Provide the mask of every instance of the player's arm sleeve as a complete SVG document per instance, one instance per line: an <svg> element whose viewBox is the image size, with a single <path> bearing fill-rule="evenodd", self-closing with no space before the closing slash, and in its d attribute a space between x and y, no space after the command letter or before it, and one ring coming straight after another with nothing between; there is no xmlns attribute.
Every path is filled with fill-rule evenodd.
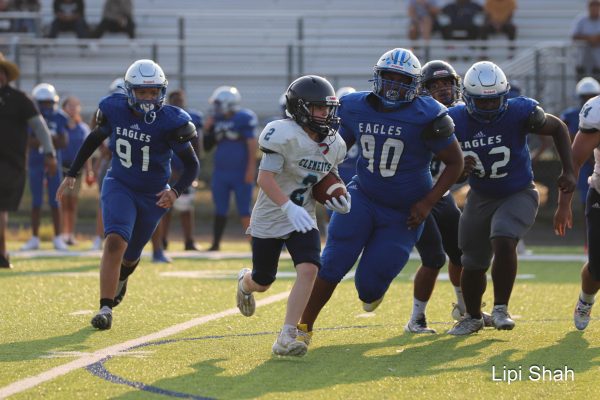
<svg viewBox="0 0 600 400"><path fill-rule="evenodd" d="M76 177L87 160L102 143L106 138L110 136L111 131L109 126L108 121L102 112L98 109L96 116L96 126L85 139L80 148L66 175L70 177Z"/></svg>
<svg viewBox="0 0 600 400"><path fill-rule="evenodd" d="M354 135L352 131L344 126L343 121L340 125L340 130L339 128L338 134L342 137L346 144L346 149L348 150L354 145L356 141L356 137Z"/></svg>
<svg viewBox="0 0 600 400"><path fill-rule="evenodd" d="M52 142L51 135L46 124L44 118L39 114L27 119L28 126L34 133L36 137L39 141L42 147L45 154L55 154L55 150Z"/></svg>
<svg viewBox="0 0 600 400"><path fill-rule="evenodd" d="M455 127L454 123L452 119L448 114L444 114L444 115L437 117L428 124L422 132L421 137L425 140L430 140L445 139L451 137L454 132Z"/></svg>
<svg viewBox="0 0 600 400"><path fill-rule="evenodd" d="M269 171L278 174L283 171L284 161L284 157L280 154L273 152L264 152L259 165L259 169Z"/></svg>
<svg viewBox="0 0 600 400"><path fill-rule="evenodd" d="M199 161L191 144L188 141L187 145L176 153L183 163L183 171L179 179L172 187L172 189L178 197L186 189L191 185L198 175L199 171Z"/></svg>

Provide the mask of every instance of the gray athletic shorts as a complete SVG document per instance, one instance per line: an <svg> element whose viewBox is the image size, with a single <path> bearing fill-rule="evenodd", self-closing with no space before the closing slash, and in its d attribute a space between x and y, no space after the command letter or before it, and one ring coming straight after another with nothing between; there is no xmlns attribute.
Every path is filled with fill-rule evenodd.
<svg viewBox="0 0 600 400"><path fill-rule="evenodd" d="M533 184L531 186L521 191L503 198L497 198L489 197L476 193L472 189L468 193L465 206L459 222L459 246L463 253L461 260L465 269L475 270L488 269L493 255L491 241L494 237L506 237L518 240L522 238L534 223L539 204L539 195Z"/></svg>

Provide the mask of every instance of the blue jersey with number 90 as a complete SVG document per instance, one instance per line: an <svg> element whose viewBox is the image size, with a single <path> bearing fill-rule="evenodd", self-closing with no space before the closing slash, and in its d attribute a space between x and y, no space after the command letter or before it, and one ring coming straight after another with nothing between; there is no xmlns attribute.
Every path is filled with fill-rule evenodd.
<svg viewBox="0 0 600 400"><path fill-rule="evenodd" d="M341 118L340 135L346 140L355 141L359 148L355 179L360 189L371 199L388 207L407 210L429 192L432 186L430 167L432 155L444 149L455 140L454 135L446 138L426 140L422 138L423 131L436 118L447 114L447 108L430 97L419 97L400 109L390 112L378 112L368 103L367 99L371 92L357 92L344 95L337 114Z"/></svg>
<svg viewBox="0 0 600 400"><path fill-rule="evenodd" d="M127 96L122 94L113 94L101 100L99 108L106 118L111 130L110 148L112 152L111 168L107 175L123 183L133 190L148 193L157 193L166 188L171 172L170 163L173 151L180 152L190 145L189 142L179 143L169 140L169 135L173 130L186 124L191 120L190 116L183 110L175 106L165 105L157 112L154 120L133 113L127 102Z"/></svg>

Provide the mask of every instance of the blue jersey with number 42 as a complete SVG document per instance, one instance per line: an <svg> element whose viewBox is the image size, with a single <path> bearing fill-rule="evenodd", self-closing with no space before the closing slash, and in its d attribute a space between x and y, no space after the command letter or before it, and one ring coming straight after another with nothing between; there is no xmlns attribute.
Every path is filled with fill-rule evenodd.
<svg viewBox="0 0 600 400"><path fill-rule="evenodd" d="M344 96L337 114L341 118L340 135L346 140L354 141L360 147L356 167L356 180L360 189L370 198L384 206L407 210L429 192L432 186L432 179L430 171L430 164L433 154L442 150L455 140L454 134L447 138L424 140L421 133L434 119L447 113L446 107L429 97L419 97L405 106L392 112L378 112L368 103L367 98L371 92L355 92Z"/></svg>
<svg viewBox="0 0 600 400"><path fill-rule="evenodd" d="M113 94L101 100L99 108L107 119L111 132L110 148L112 152L111 168L107 175L121 182L136 192L157 193L168 187L167 183L171 173L170 163L173 151L180 152L190 145L189 142L179 143L169 140L170 133L177 128L186 124L192 119L185 111L175 106L165 105L156 113L156 117L152 123L146 123L144 115L135 115L127 104L127 96L121 94Z"/></svg>
<svg viewBox="0 0 600 400"><path fill-rule="evenodd" d="M527 132L526 123L530 115L538 104L535 100L525 97L519 97L508 100L508 108L499 119L491 123L482 123L470 117L464 105L458 105L450 108L449 113L455 124L455 132L465 156L469 155L474 157L477 163L476 168L469 176L469 183L472 189L481 194L497 198L507 196L527 188L533 182L533 174L529 149L527 143Z"/></svg>

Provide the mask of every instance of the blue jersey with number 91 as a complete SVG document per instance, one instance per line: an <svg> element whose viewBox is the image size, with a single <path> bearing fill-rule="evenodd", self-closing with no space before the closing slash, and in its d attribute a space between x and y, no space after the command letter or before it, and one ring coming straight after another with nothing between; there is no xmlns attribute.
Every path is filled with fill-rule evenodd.
<svg viewBox="0 0 600 400"><path fill-rule="evenodd" d="M429 192L432 186L430 167L432 155L444 149L454 141L454 134L446 138L423 140L422 135L424 130L435 118L443 116L447 113L446 107L429 97L419 97L405 106L392 112L378 112L366 101L371 92L356 92L345 95L338 110L338 115L341 119L340 134L346 140L355 141L360 148L356 168L356 180L360 189L370 198L384 206L407 210Z"/></svg>
<svg viewBox="0 0 600 400"><path fill-rule="evenodd" d="M107 175L123 183L133 190L148 193L157 193L168 187L167 183L171 173L170 163L173 151L180 152L190 145L189 142L179 143L170 140L169 136L172 131L188 123L192 119L185 111L175 106L165 105L158 111L152 123L147 123L144 115L135 115L127 104L127 96L122 94L113 94L101 100L99 108L106 118L111 130L110 148L112 152L111 168Z"/></svg>
<svg viewBox="0 0 600 400"><path fill-rule="evenodd" d="M525 97L519 97L508 100L508 108L498 119L490 123L482 123L470 117L464 105L458 105L450 108L449 113L455 124L455 132L465 156L469 155L475 158L476 162L475 170L469 175L469 183L472 189L481 194L497 198L507 196L527 188L533 182L533 174L529 149L527 143L527 134L526 123L530 115L538 104L535 100Z"/></svg>

